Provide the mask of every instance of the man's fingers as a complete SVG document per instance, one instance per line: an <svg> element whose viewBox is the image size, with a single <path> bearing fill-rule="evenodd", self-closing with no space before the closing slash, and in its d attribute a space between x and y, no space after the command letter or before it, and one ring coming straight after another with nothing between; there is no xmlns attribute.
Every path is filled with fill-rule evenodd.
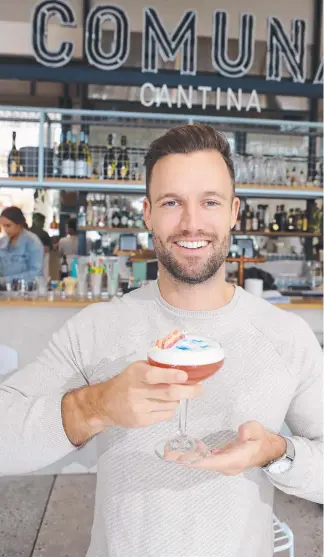
<svg viewBox="0 0 324 557"><path fill-rule="evenodd" d="M147 398L156 400L171 401L177 401L196 398L202 394L203 388L203 384L198 384L194 385L151 385L147 391Z"/></svg>
<svg viewBox="0 0 324 557"><path fill-rule="evenodd" d="M147 364L146 368L143 373L141 380L145 383L153 385L160 384L185 383L188 377L187 373L181 370L172 368L169 369L150 366Z"/></svg>
<svg viewBox="0 0 324 557"><path fill-rule="evenodd" d="M179 405L179 401L173 401L173 402L158 400L147 399L148 404L147 408L148 412L175 411L178 405Z"/></svg>

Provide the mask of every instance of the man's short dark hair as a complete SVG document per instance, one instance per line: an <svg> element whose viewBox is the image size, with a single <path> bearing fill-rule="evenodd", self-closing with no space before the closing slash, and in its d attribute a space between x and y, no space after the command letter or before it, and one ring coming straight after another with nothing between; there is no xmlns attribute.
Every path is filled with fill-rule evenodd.
<svg viewBox="0 0 324 557"><path fill-rule="evenodd" d="M163 135L152 142L145 156L146 176L146 195L150 200L150 185L153 168L158 161L169 154L187 154L203 150L216 150L223 158L227 166L233 185L233 193L235 188L235 178L234 165L229 142L223 134L215 130L211 126L204 124L188 124L172 128Z"/></svg>
<svg viewBox="0 0 324 557"><path fill-rule="evenodd" d="M67 225L69 230L75 232L77 231L77 222L76 218L69 218Z"/></svg>

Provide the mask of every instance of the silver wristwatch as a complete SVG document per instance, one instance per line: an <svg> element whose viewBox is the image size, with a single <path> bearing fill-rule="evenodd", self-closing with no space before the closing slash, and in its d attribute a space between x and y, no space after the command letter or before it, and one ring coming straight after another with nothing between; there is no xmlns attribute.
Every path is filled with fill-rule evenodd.
<svg viewBox="0 0 324 557"><path fill-rule="evenodd" d="M281 436L286 440L287 446L285 453L278 459L274 460L262 467L263 471L273 474L278 474L286 472L292 467L293 462L295 455L295 450L293 442L288 437Z"/></svg>

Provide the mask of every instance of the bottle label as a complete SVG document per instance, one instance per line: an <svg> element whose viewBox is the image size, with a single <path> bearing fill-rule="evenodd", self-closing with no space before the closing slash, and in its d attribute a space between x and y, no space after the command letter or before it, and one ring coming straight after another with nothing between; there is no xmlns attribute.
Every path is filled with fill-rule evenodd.
<svg viewBox="0 0 324 557"><path fill-rule="evenodd" d="M128 221L128 218L125 216L124 215L121 219L121 224L124 226L126 226Z"/></svg>
<svg viewBox="0 0 324 557"><path fill-rule="evenodd" d="M87 177L87 162L82 160L77 160L75 164L75 170L76 176L82 178Z"/></svg>
<svg viewBox="0 0 324 557"><path fill-rule="evenodd" d="M17 172L17 164L15 160L12 160L10 164L10 171L11 175L15 175Z"/></svg>
<svg viewBox="0 0 324 557"><path fill-rule="evenodd" d="M75 172L75 163L73 160L67 159L69 160L63 160L62 163L62 175L66 177L69 177L74 176Z"/></svg>
<svg viewBox="0 0 324 557"><path fill-rule="evenodd" d="M123 178L127 177L128 173L128 164L126 164L122 166L120 170L120 174L121 178Z"/></svg>
<svg viewBox="0 0 324 557"><path fill-rule="evenodd" d="M114 227L118 227L119 226L119 222L120 222L118 218L119 217L115 217L114 219L113 217L112 223Z"/></svg>
<svg viewBox="0 0 324 557"><path fill-rule="evenodd" d="M109 164L107 168L107 176L110 180L111 179L115 177L115 169L116 165L113 163L111 164Z"/></svg>

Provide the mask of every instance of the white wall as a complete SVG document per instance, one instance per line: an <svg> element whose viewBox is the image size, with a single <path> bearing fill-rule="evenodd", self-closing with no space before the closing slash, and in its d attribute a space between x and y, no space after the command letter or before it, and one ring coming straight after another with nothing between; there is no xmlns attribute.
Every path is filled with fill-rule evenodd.
<svg viewBox="0 0 324 557"><path fill-rule="evenodd" d="M272 0L272 2L255 2L255 0L228 0L224 3L220 0L178 0L156 0L152 2L145 0L118 0L113 3L127 11L132 31L142 32L143 20L143 10L147 5L154 7L158 12L168 30L173 30L187 9L195 9L198 14L198 35L207 37L211 35L213 13L216 9L227 10L230 17L229 26L229 38L237 38L239 26L239 14L246 12L252 13L257 17L256 40L266 41L267 35L267 18L271 15L280 18L286 30L290 32L291 18L301 18L307 20L307 43L312 44L313 22L313 4L312 0L297 1L293 0ZM9 2L2 2L0 17L0 54L32 55L30 23L36 0L13 0ZM49 47L55 47L60 40L73 39L76 45L75 52L76 57L82 56L82 0L69 0L70 4L74 8L78 29L65 29L55 24L55 18L49 28ZM108 0L92 0L94 4L109 4Z"/></svg>

